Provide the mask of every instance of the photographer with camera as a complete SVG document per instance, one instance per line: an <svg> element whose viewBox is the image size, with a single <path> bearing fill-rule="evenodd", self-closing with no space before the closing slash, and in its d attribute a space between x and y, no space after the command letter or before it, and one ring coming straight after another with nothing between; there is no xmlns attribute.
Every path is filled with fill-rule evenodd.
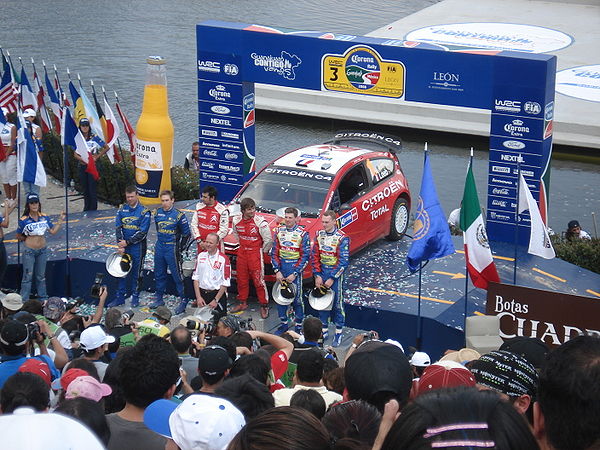
<svg viewBox="0 0 600 450"><path fill-rule="evenodd" d="M7 320L0 331L0 390L8 378L18 371L19 367L28 359L35 358L42 360L48 365L51 371L53 379L60 377L60 369L67 363L68 359L66 353L55 335L51 335L47 323L43 321L36 321L26 324L18 320ZM45 341L46 336L53 346L55 353L55 357L56 365L48 354L48 350ZM34 353L34 345L38 345L40 354L37 356L28 356Z"/></svg>
<svg viewBox="0 0 600 450"><path fill-rule="evenodd" d="M137 326L132 320L134 316L134 311L130 310L122 312L117 308L109 308L106 313L104 322L108 333L115 338L115 342L108 345L108 351L111 357L111 360L115 358L120 347L129 347L135 345L140 338Z"/></svg>

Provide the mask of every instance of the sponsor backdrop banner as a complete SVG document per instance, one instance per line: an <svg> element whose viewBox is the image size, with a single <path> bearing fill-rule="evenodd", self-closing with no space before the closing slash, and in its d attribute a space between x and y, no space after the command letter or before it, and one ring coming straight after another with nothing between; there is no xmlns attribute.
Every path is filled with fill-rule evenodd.
<svg viewBox="0 0 600 450"><path fill-rule="evenodd" d="M600 315L600 302L592 298L534 289L518 286L495 283L490 283L487 293L486 314L500 316L500 336L504 339L508 339L518 336L535 337L540 339L550 346L558 346L584 332L600 334L600 325L597 320Z"/></svg>
<svg viewBox="0 0 600 450"><path fill-rule="evenodd" d="M543 217L546 213L548 185L540 187L541 180L549 178L556 56L493 50L457 50L429 42L394 40L316 32L299 32L256 25L208 21L197 26L199 135L201 144L201 185L208 183L216 186L223 201L229 201L255 172L254 121L254 83L391 98L399 102L409 101L484 109L492 111L488 201L488 232L492 240L513 242L516 210L517 165L519 161L532 191L539 201ZM520 217L520 241L525 244L529 237L527 213Z"/></svg>

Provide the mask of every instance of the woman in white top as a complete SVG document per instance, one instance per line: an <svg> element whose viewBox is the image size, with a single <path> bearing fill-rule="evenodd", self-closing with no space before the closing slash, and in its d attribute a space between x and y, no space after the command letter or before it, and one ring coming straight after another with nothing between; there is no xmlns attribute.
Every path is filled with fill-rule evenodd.
<svg viewBox="0 0 600 450"><path fill-rule="evenodd" d="M0 151L0 177L2 180L6 197L6 204L13 207L16 205L17 183L17 169L16 146L16 126L7 119L6 123L0 126L0 136L3 146L3 151ZM7 109L3 107L2 111L6 117L8 113Z"/></svg>
<svg viewBox="0 0 600 450"><path fill-rule="evenodd" d="M45 301L48 297L46 292L45 273L48 254L45 237L46 231L53 235L58 232L66 215L63 211L58 222L54 225L49 216L42 213L39 197L35 194L28 194L23 216L20 218L17 230L17 238L24 242L24 249L22 254L23 274L20 293L24 301L29 300L33 276L35 277L38 300Z"/></svg>

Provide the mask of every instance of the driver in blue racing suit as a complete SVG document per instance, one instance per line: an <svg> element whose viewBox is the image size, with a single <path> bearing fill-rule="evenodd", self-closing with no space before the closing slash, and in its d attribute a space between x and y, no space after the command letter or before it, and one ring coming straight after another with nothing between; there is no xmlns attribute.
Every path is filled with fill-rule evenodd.
<svg viewBox="0 0 600 450"><path fill-rule="evenodd" d="M154 255L154 271L156 286L156 300L148 306L153 309L164 305L163 297L167 282L167 267L170 272L176 287L177 293L182 301L176 309L175 314L179 314L185 311L184 287L180 267L180 254L190 237L191 233L188 221L184 213L174 207L174 196L171 190L163 190L160 195L162 207L157 210L154 217L157 233L157 240Z"/></svg>
<svg viewBox="0 0 600 450"><path fill-rule="evenodd" d="M125 193L126 203L118 210L115 221L118 250L121 255L125 253L130 255L132 260L132 266L130 271L127 276L120 279L117 292L115 298L107 307L113 307L125 304L125 298L132 294L131 307L139 307L140 277L146 251L146 240L151 218L151 213L139 201L136 187L127 187Z"/></svg>
<svg viewBox="0 0 600 450"><path fill-rule="evenodd" d="M277 279L280 283L284 280L295 285L296 293L292 305L295 315L295 330L300 333L304 316L302 289L303 272L308 262L310 254L310 243L308 234L301 225L297 225L298 209L291 207L285 208L284 224L275 229L273 240L274 244L271 250L271 261ZM289 306L277 304L278 314L281 322L276 334L281 334L288 330L288 320L287 313Z"/></svg>
<svg viewBox="0 0 600 450"><path fill-rule="evenodd" d="M330 317L335 324L336 330L332 346L337 347L341 344L343 327L345 323L345 315L343 303L343 292L344 272L348 265L349 259L349 237L336 226L336 213L330 209L323 213L322 220L323 230L319 230L316 235L312 253L312 263L315 280L315 288L326 287L332 290L334 294L333 303L331 311L319 311L319 317L323 324L323 341L328 338L328 325Z"/></svg>

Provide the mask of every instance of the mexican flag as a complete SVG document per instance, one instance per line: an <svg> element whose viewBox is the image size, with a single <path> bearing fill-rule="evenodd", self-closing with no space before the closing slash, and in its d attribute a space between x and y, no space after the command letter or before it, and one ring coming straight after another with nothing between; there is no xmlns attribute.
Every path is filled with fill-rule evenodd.
<svg viewBox="0 0 600 450"><path fill-rule="evenodd" d="M472 158L468 168L460 214L460 227L463 232L464 246L467 268L471 278L472 283L477 287L483 289L487 289L489 281L500 282L499 277L492 256L483 220L474 178L472 168Z"/></svg>

